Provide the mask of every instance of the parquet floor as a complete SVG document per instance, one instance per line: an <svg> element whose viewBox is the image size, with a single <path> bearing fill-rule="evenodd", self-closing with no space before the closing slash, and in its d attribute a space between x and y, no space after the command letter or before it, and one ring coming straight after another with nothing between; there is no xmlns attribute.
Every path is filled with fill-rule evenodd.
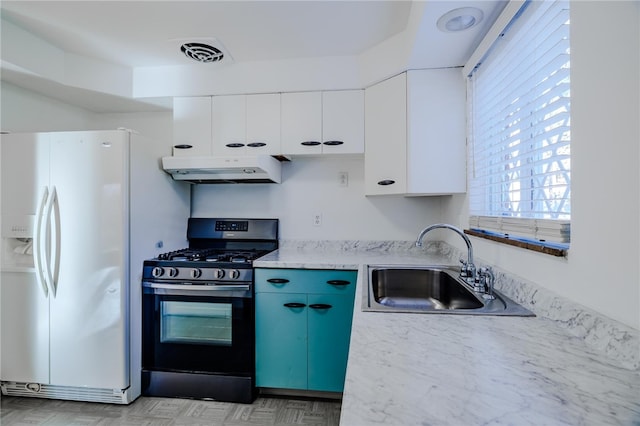
<svg viewBox="0 0 640 426"><path fill-rule="evenodd" d="M5 426L43 425L68 426L76 425L123 426L207 425L244 426L269 425L298 425L331 426L338 425L340 414L340 401L334 401L260 397L252 404L239 404L211 401L165 398L141 397L129 405L107 404L19 397L2 396L0 403L0 425Z"/></svg>

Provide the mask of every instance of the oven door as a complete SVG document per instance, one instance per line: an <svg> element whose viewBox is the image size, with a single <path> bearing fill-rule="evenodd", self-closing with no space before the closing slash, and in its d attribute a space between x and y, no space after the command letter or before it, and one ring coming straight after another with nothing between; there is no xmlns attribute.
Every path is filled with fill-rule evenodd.
<svg viewBox="0 0 640 426"><path fill-rule="evenodd" d="M178 372L248 376L254 376L254 302L250 291L239 292L225 291L215 286L200 286L156 285L145 283L143 291L143 370L152 371Z"/></svg>

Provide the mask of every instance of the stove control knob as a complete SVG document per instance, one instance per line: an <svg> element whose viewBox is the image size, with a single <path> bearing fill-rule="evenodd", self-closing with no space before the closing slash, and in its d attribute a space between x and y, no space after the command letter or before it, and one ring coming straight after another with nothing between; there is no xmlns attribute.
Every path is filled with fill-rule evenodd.
<svg viewBox="0 0 640 426"><path fill-rule="evenodd" d="M229 275L230 273L230 278L236 280L234 279L238 279L240 276L240 272L236 269L232 269L234 270L230 270Z"/></svg>
<svg viewBox="0 0 640 426"><path fill-rule="evenodd" d="M215 269L214 272L214 278L219 280L223 278L225 275L225 271L222 269Z"/></svg>
<svg viewBox="0 0 640 426"><path fill-rule="evenodd" d="M177 268L173 267L171 267L170 269L169 267L168 273L169 277L173 278L177 276L179 272Z"/></svg>
<svg viewBox="0 0 640 426"><path fill-rule="evenodd" d="M152 275L154 278L158 278L164 275L164 268L160 267L154 267L152 270Z"/></svg>
<svg viewBox="0 0 640 426"><path fill-rule="evenodd" d="M202 273L201 269L197 268L195 268L191 270L191 278L197 279L198 278L202 275Z"/></svg>

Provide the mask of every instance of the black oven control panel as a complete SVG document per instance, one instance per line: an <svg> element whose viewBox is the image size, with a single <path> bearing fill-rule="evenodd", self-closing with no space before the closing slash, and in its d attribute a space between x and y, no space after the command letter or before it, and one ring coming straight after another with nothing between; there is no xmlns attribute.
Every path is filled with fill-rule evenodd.
<svg viewBox="0 0 640 426"><path fill-rule="evenodd" d="M187 230L187 238L189 241L198 240L202 243L202 240L241 240L264 241L277 242L278 238L278 219L253 219L231 218L189 218Z"/></svg>
<svg viewBox="0 0 640 426"><path fill-rule="evenodd" d="M215 231L219 231L226 232L224 231L241 232L248 232L248 221L215 221Z"/></svg>

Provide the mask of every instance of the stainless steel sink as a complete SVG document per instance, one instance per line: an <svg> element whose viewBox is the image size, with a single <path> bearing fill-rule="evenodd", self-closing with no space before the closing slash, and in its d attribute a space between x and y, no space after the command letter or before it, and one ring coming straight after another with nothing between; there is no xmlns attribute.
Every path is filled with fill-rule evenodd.
<svg viewBox="0 0 640 426"><path fill-rule="evenodd" d="M472 291L468 285L458 278L459 272L450 267L444 266L432 266L428 267L414 266L371 265L367 266L367 278L364 289L362 310L379 312L441 313L475 315L535 316L533 313L505 296L494 290L495 299L491 300L484 298L482 294Z"/></svg>

